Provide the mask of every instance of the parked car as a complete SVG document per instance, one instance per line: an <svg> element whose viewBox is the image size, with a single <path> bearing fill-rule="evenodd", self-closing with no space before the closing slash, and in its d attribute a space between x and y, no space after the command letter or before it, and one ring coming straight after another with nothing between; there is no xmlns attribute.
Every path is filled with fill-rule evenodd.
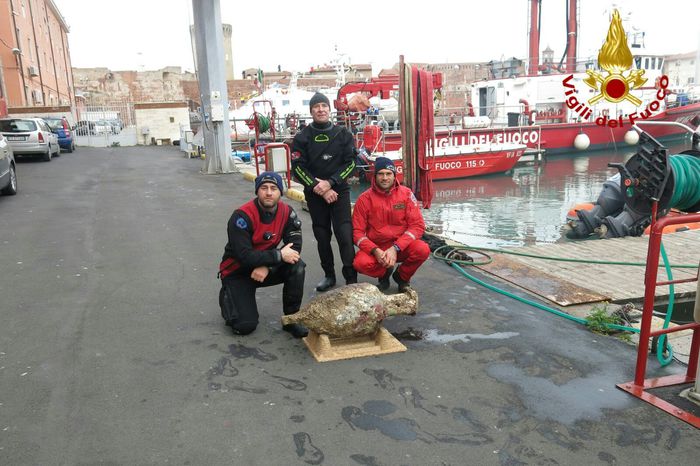
<svg viewBox="0 0 700 466"><path fill-rule="evenodd" d="M119 119L108 119L110 120L106 120L111 126L112 133L115 134L119 134L123 128L123 122Z"/></svg>
<svg viewBox="0 0 700 466"><path fill-rule="evenodd" d="M113 127L111 123L109 121L105 120L98 120L94 122L95 126L95 133L98 134L112 134L113 132Z"/></svg>
<svg viewBox="0 0 700 466"><path fill-rule="evenodd" d="M95 124L90 121L81 120L77 122L76 127L75 125L74 130L77 135L84 136L93 135L97 134L95 128Z"/></svg>
<svg viewBox="0 0 700 466"><path fill-rule="evenodd" d="M45 161L51 161L51 157L60 155L60 147L58 143L58 136L54 133L43 119L31 117L33 118L8 118L0 119L0 131L5 137L11 146L15 156L39 154L42 155Z"/></svg>
<svg viewBox="0 0 700 466"><path fill-rule="evenodd" d="M0 193L7 195L15 195L17 192L17 177L15 167L15 161L12 148L6 138L0 133Z"/></svg>
<svg viewBox="0 0 700 466"><path fill-rule="evenodd" d="M58 137L58 142L62 151L64 150L69 153L75 151L75 143L69 123L65 117L44 117L44 119L51 129Z"/></svg>

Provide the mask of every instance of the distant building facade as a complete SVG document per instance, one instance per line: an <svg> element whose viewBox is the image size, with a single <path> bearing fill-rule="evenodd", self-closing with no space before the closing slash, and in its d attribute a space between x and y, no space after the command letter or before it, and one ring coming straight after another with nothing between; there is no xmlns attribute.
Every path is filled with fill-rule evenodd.
<svg viewBox="0 0 700 466"><path fill-rule="evenodd" d="M512 56L511 58L500 61L491 61L487 63L489 71L488 79L510 78L525 75L525 61Z"/></svg>
<svg viewBox="0 0 700 466"><path fill-rule="evenodd" d="M696 81L696 63L698 51L686 53L670 55L666 56L663 68L663 74L667 75L671 86L684 86L698 84Z"/></svg>
<svg viewBox="0 0 700 466"><path fill-rule="evenodd" d="M139 71L113 71L107 68L73 68L77 98L83 98L94 103L109 101L162 102L185 101L186 97L181 82L186 81L196 81L195 73L183 72L180 67L167 67L159 70Z"/></svg>
<svg viewBox="0 0 700 466"><path fill-rule="evenodd" d="M53 0L10 0L0 2L0 95L9 107L54 106L74 106L73 79L68 39L69 27Z"/></svg>
<svg viewBox="0 0 700 466"><path fill-rule="evenodd" d="M75 78L76 94L79 101L88 101L92 104L106 103L118 101L141 102L188 102L192 110L200 105L200 96L199 85L193 72L184 71L179 67L166 67L158 70L138 71L113 71L107 68L73 68ZM246 100L255 93L256 87L252 80L227 80L227 91L229 100L235 105L242 99Z"/></svg>

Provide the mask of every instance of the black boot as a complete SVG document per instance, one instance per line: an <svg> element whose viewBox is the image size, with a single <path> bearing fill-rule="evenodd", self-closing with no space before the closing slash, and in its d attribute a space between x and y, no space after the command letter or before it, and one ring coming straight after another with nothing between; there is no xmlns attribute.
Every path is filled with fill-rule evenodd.
<svg viewBox="0 0 700 466"><path fill-rule="evenodd" d="M397 268L395 272L391 275L394 280L398 285L398 289L400 293L406 292L409 287L410 287L410 283L409 281L405 281L400 277L399 273L399 269Z"/></svg>
<svg viewBox="0 0 700 466"><path fill-rule="evenodd" d="M344 265L343 270L343 275L345 279L346 285L354 284L358 283L358 278L357 271L353 270L355 269L351 267L345 267Z"/></svg>
<svg viewBox="0 0 700 466"><path fill-rule="evenodd" d="M336 278L333 276L327 276L316 286L316 290L320 292L324 292L328 290L336 285Z"/></svg>
<svg viewBox="0 0 700 466"><path fill-rule="evenodd" d="M293 337L298 338L306 337L308 334L308 330L303 324L296 324L283 325L283 330L290 333Z"/></svg>
<svg viewBox="0 0 700 466"><path fill-rule="evenodd" d="M377 286L380 291L384 291L388 289L390 286L390 278L393 271L393 267L392 267L388 269L387 270L384 275L380 278L379 279Z"/></svg>

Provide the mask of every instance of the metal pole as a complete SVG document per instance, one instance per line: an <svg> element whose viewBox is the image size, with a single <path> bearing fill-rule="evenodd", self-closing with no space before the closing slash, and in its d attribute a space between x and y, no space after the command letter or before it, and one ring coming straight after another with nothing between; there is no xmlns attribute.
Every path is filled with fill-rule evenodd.
<svg viewBox="0 0 700 466"><path fill-rule="evenodd" d="M230 127L228 112L228 100L224 66L225 66L223 42L223 34L219 0L192 0L194 23L194 33L196 49L196 67L199 84L202 109L202 126L206 156L204 163L203 172L208 174L233 172L234 165L231 158Z"/></svg>
<svg viewBox="0 0 700 466"><path fill-rule="evenodd" d="M647 263L645 275L645 291L643 312L640 330L637 361L636 366L634 384L639 387L643 387L645 377L649 344L650 332L655 296L657 278L662 231L656 231L655 227L658 206L658 202L654 201L652 205L652 223L648 246Z"/></svg>
<svg viewBox="0 0 700 466"><path fill-rule="evenodd" d="M700 344L698 341L698 331L696 330L693 337L693 343L691 346L691 361L689 361L689 368L693 368L692 361L693 356L697 359L697 363L695 366L695 373L691 376L695 378L694 390L691 393L691 397L700 403L700 379L697 374L700 374ZM696 323L700 323L700 277L699 275L694 310L694 319Z"/></svg>

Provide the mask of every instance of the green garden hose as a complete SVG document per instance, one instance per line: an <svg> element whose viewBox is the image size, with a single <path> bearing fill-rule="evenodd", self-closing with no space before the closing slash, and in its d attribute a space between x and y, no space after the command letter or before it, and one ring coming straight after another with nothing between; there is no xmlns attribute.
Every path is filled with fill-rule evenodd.
<svg viewBox="0 0 700 466"><path fill-rule="evenodd" d="M537 308L583 325L588 325L588 320L567 314L559 310L545 305L516 295L496 286L487 283L469 274L463 269L461 265L484 265L492 262L492 258L479 249L467 247L456 247L447 245L437 248L432 254L434 258L447 263L465 277L474 282L490 290ZM657 349L657 359L662 366L668 365L673 359L673 350L671 346L666 344L666 335L662 335L658 340ZM669 290L669 301L663 328L668 328L673 310L675 289L672 283ZM640 333L640 329L609 323L600 323L605 327L611 330L625 331L635 333ZM472 260L457 258L466 256L462 251L473 251L485 256L486 260L477 263ZM673 280L672 272L665 249L662 242L660 250L669 281ZM598 261L558 258L552 260L595 263L613 263L610 261ZM639 265L636 263L614 262L618 265ZM482 250L501 252L506 252L488 247ZM545 256L539 256L523 254L518 254L531 257L546 258ZM668 352L667 356L663 356L666 348Z"/></svg>
<svg viewBox="0 0 700 466"><path fill-rule="evenodd" d="M257 121L258 129L260 133L264 133L268 131L271 127L269 118L261 114L258 113L254 115L257 119Z"/></svg>
<svg viewBox="0 0 700 466"><path fill-rule="evenodd" d="M673 194L669 203L669 207L684 211L694 206L700 202L700 158L691 155L681 154L668 157L673 170L675 183Z"/></svg>

